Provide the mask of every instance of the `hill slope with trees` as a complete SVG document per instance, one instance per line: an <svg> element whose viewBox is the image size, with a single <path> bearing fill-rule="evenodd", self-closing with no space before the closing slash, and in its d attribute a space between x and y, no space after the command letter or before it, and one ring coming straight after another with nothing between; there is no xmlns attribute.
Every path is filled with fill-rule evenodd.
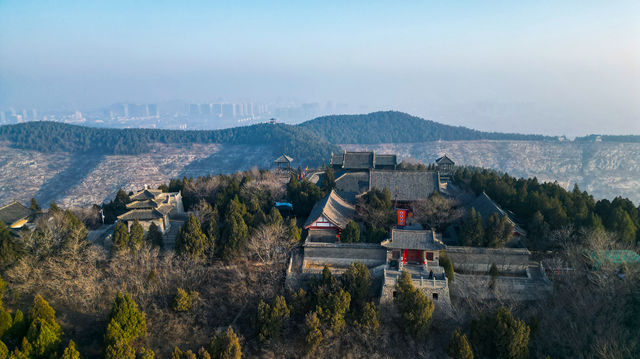
<svg viewBox="0 0 640 359"><path fill-rule="evenodd" d="M263 124L219 130L194 130L190 131L151 129L108 129L87 127L53 122L38 121L11 125L0 126L0 140L6 141L16 148L46 152L62 151L67 152L96 153L105 155L116 154L138 154L148 152L152 143L180 144L207 143L251 145L268 145L273 147L275 154L286 153L295 158L307 159L311 164L320 164L329 157L330 152L340 149L320 140L308 131L300 127L283 124Z"/></svg>
<svg viewBox="0 0 640 359"><path fill-rule="evenodd" d="M306 129L331 143L339 144L411 143L416 142L464 140L555 140L552 136L513 134L493 132L486 132L475 130L460 126L451 126L427 120L401 112L393 111L385 111L356 115L335 115L320 117L303 123L298 126Z"/></svg>

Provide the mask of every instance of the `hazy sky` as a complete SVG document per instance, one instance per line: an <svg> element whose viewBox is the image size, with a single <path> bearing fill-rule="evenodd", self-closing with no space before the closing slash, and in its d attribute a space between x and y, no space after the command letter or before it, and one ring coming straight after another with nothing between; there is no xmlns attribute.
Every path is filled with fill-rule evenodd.
<svg viewBox="0 0 640 359"><path fill-rule="evenodd" d="M139 1L52 1L0 0L0 106L34 107L73 106L83 107L103 105L118 101L157 102L169 100L206 101L215 99L269 101L278 99L345 102L368 110L397 109L449 124L457 124L487 130L576 135L591 133L640 133L640 1L406 1Z"/></svg>

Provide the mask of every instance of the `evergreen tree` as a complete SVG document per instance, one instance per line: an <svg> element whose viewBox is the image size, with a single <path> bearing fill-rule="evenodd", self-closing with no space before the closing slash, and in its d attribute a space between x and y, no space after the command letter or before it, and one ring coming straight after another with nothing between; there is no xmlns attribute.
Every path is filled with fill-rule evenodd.
<svg viewBox="0 0 640 359"><path fill-rule="evenodd" d="M369 295L369 289L371 285L371 281L369 269L361 262L353 262L348 268L342 276L343 286L350 295L351 301L351 307L356 310L362 310Z"/></svg>
<svg viewBox="0 0 640 359"><path fill-rule="evenodd" d="M277 208L273 207L270 212L266 219L266 223L270 225L272 225L279 224L283 222L283 218L280 212Z"/></svg>
<svg viewBox="0 0 640 359"><path fill-rule="evenodd" d="M56 334L60 335L62 331L55 318L55 311L41 295L35 295L32 307L29 312L29 319L32 324L37 321L40 320L49 326Z"/></svg>
<svg viewBox="0 0 640 359"><path fill-rule="evenodd" d="M191 350L183 351L179 349L180 348L176 346L175 348L174 346L174 351L172 352L171 359L197 359L196 355Z"/></svg>
<svg viewBox="0 0 640 359"><path fill-rule="evenodd" d="M327 331L323 334L326 336L331 336L339 334L346 325L345 316L349 308L351 299L350 294L341 288L336 289L338 290L322 290L317 292L317 304L316 311L323 323L326 323Z"/></svg>
<svg viewBox="0 0 640 359"><path fill-rule="evenodd" d="M331 190L335 188L336 184L334 171L332 167L328 167L325 171L325 175L323 176L322 189L325 193L329 193Z"/></svg>
<svg viewBox="0 0 640 359"><path fill-rule="evenodd" d="M23 337L25 337L28 329L28 323L25 319L23 312L18 309L14 314L11 328L7 331L5 333L2 339L13 347L15 347L19 345Z"/></svg>
<svg viewBox="0 0 640 359"><path fill-rule="evenodd" d="M49 206L49 212L52 213L57 213L61 212L61 210L58 205L54 202L51 202Z"/></svg>
<svg viewBox="0 0 640 359"><path fill-rule="evenodd" d="M340 235L340 241L346 243L360 242L360 229L358 225L354 222L353 221L349 221L346 226L344 230L343 229Z"/></svg>
<svg viewBox="0 0 640 359"><path fill-rule="evenodd" d="M245 247L248 240L249 232L248 228L242 216L243 212L246 212L246 208L236 199L230 201L224 221L224 229L220 242L219 240L220 246L217 247L218 254L225 260L230 260L240 253L241 250Z"/></svg>
<svg viewBox="0 0 640 359"><path fill-rule="evenodd" d="M323 334L320 328L321 328L320 320L316 312L308 312L305 317L305 345L307 352L311 353L315 351L319 346L322 342L323 338Z"/></svg>
<svg viewBox="0 0 640 359"><path fill-rule="evenodd" d="M23 251L22 245L20 244L19 240L12 235L9 229L4 222L0 220L0 268L15 262L20 258Z"/></svg>
<svg viewBox="0 0 640 359"><path fill-rule="evenodd" d="M0 342L0 359L7 359L9 356L9 350L5 344L1 341Z"/></svg>
<svg viewBox="0 0 640 359"><path fill-rule="evenodd" d="M447 279L448 278L449 282L453 282L454 280L454 276L455 276L453 264L451 260L446 253L447 252L441 252L439 258L439 264L444 268Z"/></svg>
<svg viewBox="0 0 640 359"><path fill-rule="evenodd" d="M449 341L448 348L448 355L453 359L473 359L474 357L471 347L465 335L458 330L460 329L456 329L453 333Z"/></svg>
<svg viewBox="0 0 640 359"><path fill-rule="evenodd" d="M114 228L113 239L113 250L118 251L122 251L130 247L130 237L128 229L126 224L122 222L118 222Z"/></svg>
<svg viewBox="0 0 640 359"><path fill-rule="evenodd" d="M287 223L287 232L289 237L293 243L299 243L301 239L301 229L297 226L295 218L290 218Z"/></svg>
<svg viewBox="0 0 640 359"><path fill-rule="evenodd" d="M4 307L0 306L0 338L1 338L9 331L12 326L13 323L11 315Z"/></svg>
<svg viewBox="0 0 640 359"><path fill-rule="evenodd" d="M144 229L138 220L136 219L131 226L129 236L129 245L132 250L137 250L141 248L144 238Z"/></svg>
<svg viewBox="0 0 640 359"><path fill-rule="evenodd" d="M491 213L488 218L484 229L485 233L484 246L494 248L504 247L507 241L511 238L513 231L513 227L506 215L500 216L496 213Z"/></svg>
<svg viewBox="0 0 640 359"><path fill-rule="evenodd" d="M226 331L218 334L211 340L209 351L212 359L240 359L242 356L241 346L237 336L231 327L228 327Z"/></svg>
<svg viewBox="0 0 640 359"><path fill-rule="evenodd" d="M175 247L176 253L190 256L192 258L204 258L205 251L209 249L207 237L205 235L202 231L201 224L198 218L194 215L190 215L187 222L181 227L177 238L176 239Z"/></svg>
<svg viewBox="0 0 640 359"><path fill-rule="evenodd" d="M359 317L355 322L356 326L364 330L368 331L372 333L377 333L379 329L380 325L379 320L379 312L377 307L374 302L367 302L364 306Z"/></svg>
<svg viewBox="0 0 640 359"><path fill-rule="evenodd" d="M34 211L39 211L41 209L35 198L31 198L30 203L30 209Z"/></svg>
<svg viewBox="0 0 640 359"><path fill-rule="evenodd" d="M35 358L47 358L53 355L61 342L61 338L62 332L57 323L53 326L49 322L42 318L37 318L31 322L25 338L31 345L31 356Z"/></svg>
<svg viewBox="0 0 640 359"><path fill-rule="evenodd" d="M109 323L107 329L106 342L110 344L117 344L118 340L122 339L127 344L136 339L146 336L146 318L144 313L139 310L137 304L131 298L128 293L123 293L118 290L109 319Z"/></svg>
<svg viewBox="0 0 640 359"><path fill-rule="evenodd" d="M459 235L461 244L464 246L481 246L484 241L484 230L482 218L480 214L476 212L475 208L471 208L471 210L468 216L463 223Z"/></svg>
<svg viewBox="0 0 640 359"><path fill-rule="evenodd" d="M258 307L258 311L256 319L256 325L258 332L258 337L261 342L265 342L271 339L278 339L281 335L284 322L290 315L290 311L283 296L277 296L272 305L271 305L261 300Z"/></svg>
<svg viewBox="0 0 640 359"><path fill-rule="evenodd" d="M105 353L105 359L136 359L135 351L127 341L122 337L118 337L108 344L107 345Z"/></svg>
<svg viewBox="0 0 640 359"><path fill-rule="evenodd" d="M163 236L158 227L155 223L151 223L149 227L149 229L146 236L146 240L148 244L162 248L163 246Z"/></svg>
<svg viewBox="0 0 640 359"><path fill-rule="evenodd" d="M412 282L411 276L407 271L403 271L398 279L396 286L396 296L394 299L404 323L406 332L415 338L424 338L428 332L432 319L432 315L434 308L433 302L423 293L419 290L415 288Z"/></svg>
<svg viewBox="0 0 640 359"><path fill-rule="evenodd" d="M199 295L198 292L194 291L187 292L181 288L177 288L176 295L174 296L174 300L172 305L172 309L177 312L183 312L190 311L193 305L194 301L196 301Z"/></svg>
<svg viewBox="0 0 640 359"><path fill-rule="evenodd" d="M522 359L529 358L529 352L528 345L530 332L530 328L521 320L514 318L510 311L503 306L493 315L483 315L476 319L472 320L471 327L471 340L473 347L475 353L488 357L503 359Z"/></svg>
<svg viewBox="0 0 640 359"><path fill-rule="evenodd" d="M64 350L63 355L59 358L64 359L80 359L80 355L76 348L75 342L72 340L70 340L68 345Z"/></svg>

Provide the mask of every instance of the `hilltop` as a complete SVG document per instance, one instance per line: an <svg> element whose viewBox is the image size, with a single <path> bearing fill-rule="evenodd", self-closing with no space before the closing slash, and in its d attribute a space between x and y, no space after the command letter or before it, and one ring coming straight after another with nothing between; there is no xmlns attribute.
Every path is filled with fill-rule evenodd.
<svg viewBox="0 0 640 359"><path fill-rule="evenodd" d="M335 144L367 144L390 143L410 143L434 141L477 140L555 140L555 138L547 136L504 133L479 131L465 127L447 125L413 116L402 112L392 111L383 111L357 115L335 115L320 117L303 123L299 126L317 135L322 139Z"/></svg>

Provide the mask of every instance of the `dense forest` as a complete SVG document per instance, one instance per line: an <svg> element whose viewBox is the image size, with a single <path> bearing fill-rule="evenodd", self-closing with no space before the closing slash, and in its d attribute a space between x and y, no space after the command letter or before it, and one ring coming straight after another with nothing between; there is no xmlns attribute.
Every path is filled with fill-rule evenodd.
<svg viewBox="0 0 640 359"><path fill-rule="evenodd" d="M576 184L570 192L558 184L549 182L541 183L535 178L517 178L491 170L465 167L457 170L453 177L456 184L468 186L477 194L484 192L501 206L514 212L521 223L529 233L530 249L551 249L561 244L552 242L551 232L569 227L578 230L605 230L614 234L621 243L629 247L636 247L640 242L640 207L636 207L628 198L617 197L612 200L604 199L596 201L589 193L580 190Z"/></svg>
<svg viewBox="0 0 640 359"><path fill-rule="evenodd" d="M267 145L272 147L275 155L286 153L294 158L307 159L311 165L318 165L330 157L330 153L340 151L338 148L319 140L303 128L284 124L263 124L219 130L203 131L160 130L154 129L108 129L87 127L53 122L29 122L20 124L0 126L0 140L6 141L16 148L35 150L45 152L57 151L76 152L94 152L104 154L137 154L149 151L152 143L182 144L203 143L212 143L242 145Z"/></svg>
<svg viewBox="0 0 640 359"><path fill-rule="evenodd" d="M556 138L539 135L509 134L493 132L484 132L463 127L446 125L416 117L405 113L394 111L384 111L358 115L335 115L320 117L299 125L331 143L338 144L410 143L443 140L553 140Z"/></svg>

